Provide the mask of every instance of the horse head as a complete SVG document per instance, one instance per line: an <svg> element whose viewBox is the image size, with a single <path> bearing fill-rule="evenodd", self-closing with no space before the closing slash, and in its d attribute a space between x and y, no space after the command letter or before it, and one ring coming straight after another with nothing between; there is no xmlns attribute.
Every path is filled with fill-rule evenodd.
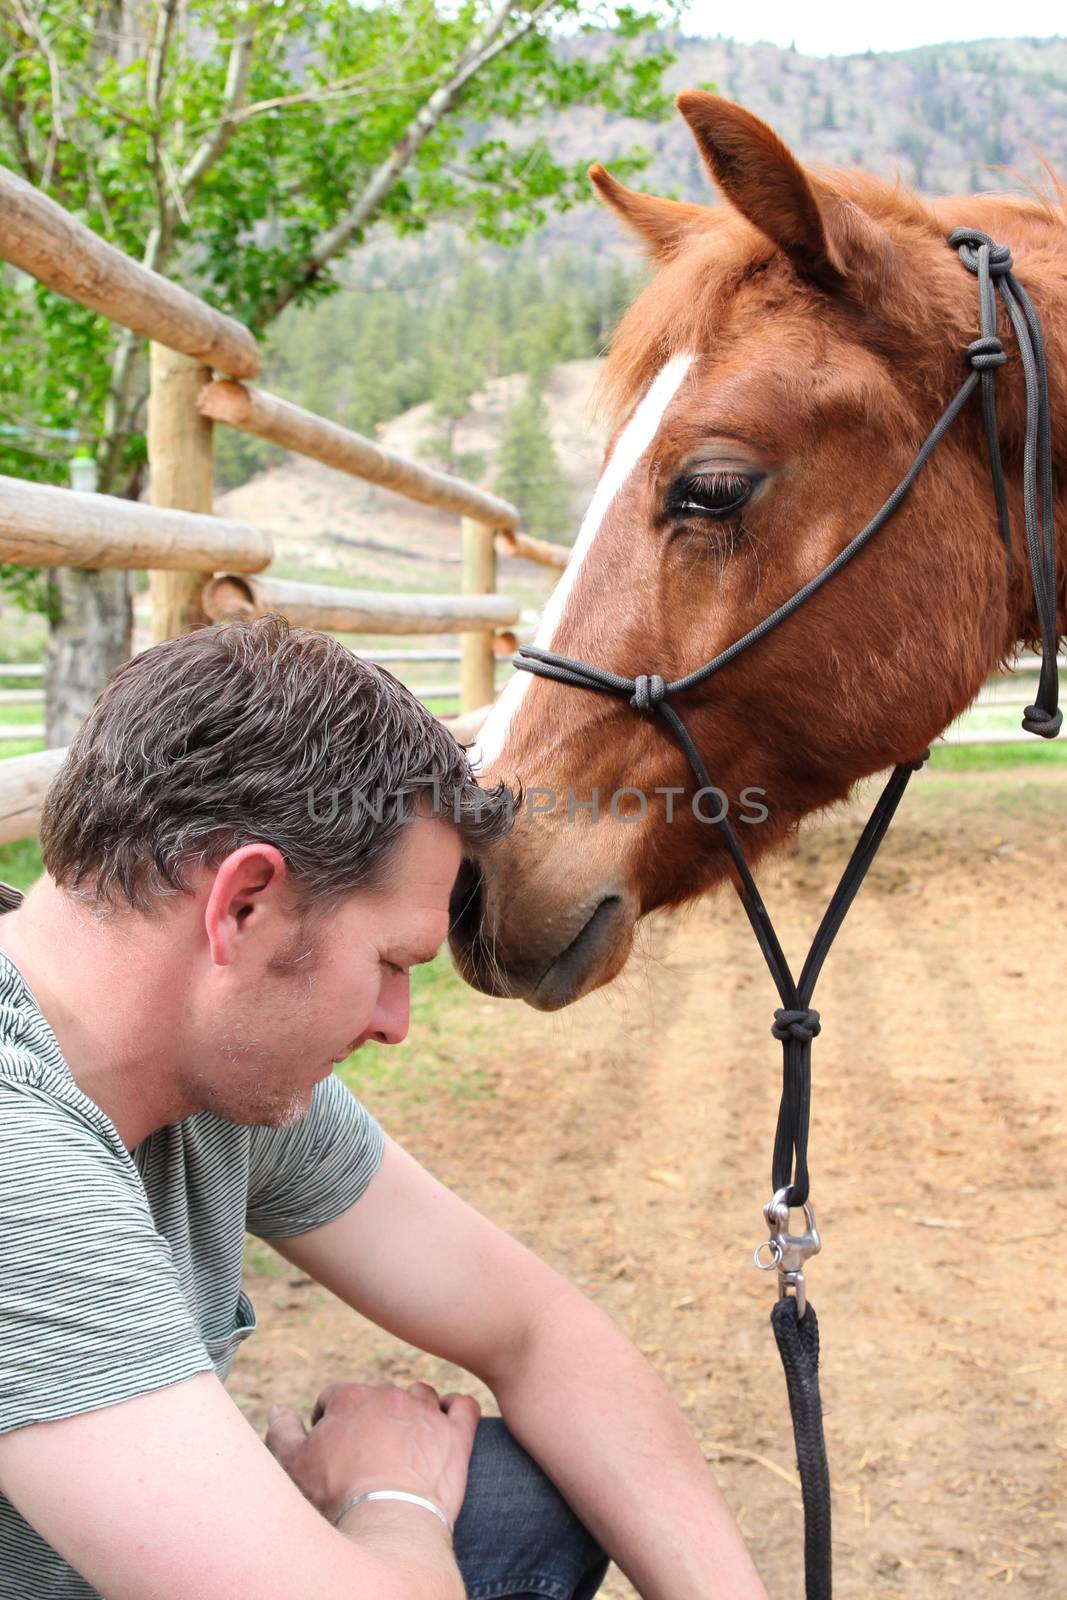
<svg viewBox="0 0 1067 1600"><path fill-rule="evenodd" d="M767 126L737 105L694 91L677 102L725 204L709 208L629 191L598 166L589 174L601 196L644 241L659 270L620 323L605 370L604 397L619 422L570 562L545 611L537 644L624 675L681 678L744 635L829 563L884 502L965 375L965 348L979 333L976 283L946 239L954 226L977 227L1007 243L1039 309L1062 311L1050 340L1054 415L1067 409L1067 240L1062 212L1038 200L996 195L931 202L860 173L807 172ZM1017 361L1000 376L1001 439L1018 549L1010 563L999 535L980 407L976 400L937 449L908 499L864 552L775 631L676 702L717 789L695 797L688 764L668 728L616 699L520 673L509 683L479 737L486 776L525 787L510 838L464 869L454 897L453 954L474 985L554 1010L614 977L626 962L638 921L655 908L683 903L725 878L731 867L714 820L725 805L750 862L781 842L807 815L843 798L860 779L918 755L972 700L992 669L1035 633L1033 598L1020 529L1024 392Z"/></svg>

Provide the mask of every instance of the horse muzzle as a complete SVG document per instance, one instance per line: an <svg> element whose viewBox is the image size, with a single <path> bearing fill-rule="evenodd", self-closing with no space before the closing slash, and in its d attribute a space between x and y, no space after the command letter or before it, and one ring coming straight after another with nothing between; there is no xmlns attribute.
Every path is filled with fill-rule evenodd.
<svg viewBox="0 0 1067 1600"><path fill-rule="evenodd" d="M494 996L522 999L538 1010L554 1012L615 978L629 957L637 916L628 896L616 886L601 887L576 899L572 895L550 896L540 888L534 904L476 861L464 861L452 893L450 945L459 973L471 986Z"/></svg>

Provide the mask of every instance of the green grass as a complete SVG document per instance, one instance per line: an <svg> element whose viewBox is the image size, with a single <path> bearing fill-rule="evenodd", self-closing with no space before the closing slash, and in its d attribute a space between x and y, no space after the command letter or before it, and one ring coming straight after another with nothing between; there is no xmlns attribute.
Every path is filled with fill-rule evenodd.
<svg viewBox="0 0 1067 1600"><path fill-rule="evenodd" d="M25 891L41 874L43 869L38 841L34 838L0 846L0 880Z"/></svg>
<svg viewBox="0 0 1067 1600"><path fill-rule="evenodd" d="M45 711L43 702L39 704L22 704L8 705L0 704L0 723L7 725L31 725L43 723Z"/></svg>
<svg viewBox="0 0 1067 1600"><path fill-rule="evenodd" d="M0 725L7 727L29 727L43 725L45 712L43 703L39 705L0 705ZM44 741L41 737L25 738L0 738L0 758L31 753L44 748Z"/></svg>
<svg viewBox="0 0 1067 1600"><path fill-rule="evenodd" d="M39 752L44 749L44 740L40 738L32 739L22 739L0 740L0 759Z"/></svg>
<svg viewBox="0 0 1067 1600"><path fill-rule="evenodd" d="M1034 738L1031 743L954 746L949 745L935 746L932 751L929 766L934 770L953 772L1000 770L1037 766L1057 765L1067 762L1067 746Z"/></svg>

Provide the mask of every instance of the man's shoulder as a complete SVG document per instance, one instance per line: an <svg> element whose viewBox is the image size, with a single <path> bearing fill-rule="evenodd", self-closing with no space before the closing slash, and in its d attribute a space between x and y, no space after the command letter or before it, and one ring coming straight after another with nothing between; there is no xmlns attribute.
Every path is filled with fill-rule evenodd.
<svg viewBox="0 0 1067 1600"><path fill-rule="evenodd" d="M77 1088L53 1033L19 970L0 949L0 1077L31 1087L49 1088L60 1094Z"/></svg>

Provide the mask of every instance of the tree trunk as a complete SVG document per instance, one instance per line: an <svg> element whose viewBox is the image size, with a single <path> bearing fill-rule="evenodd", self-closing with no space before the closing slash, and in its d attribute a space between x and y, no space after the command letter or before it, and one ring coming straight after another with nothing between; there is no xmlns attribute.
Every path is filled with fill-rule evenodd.
<svg viewBox="0 0 1067 1600"><path fill-rule="evenodd" d="M50 748L68 744L112 672L131 655L133 619L129 575L126 571L94 571L75 568L60 568L52 570L50 587L56 614L50 629L45 658L46 743Z"/></svg>

